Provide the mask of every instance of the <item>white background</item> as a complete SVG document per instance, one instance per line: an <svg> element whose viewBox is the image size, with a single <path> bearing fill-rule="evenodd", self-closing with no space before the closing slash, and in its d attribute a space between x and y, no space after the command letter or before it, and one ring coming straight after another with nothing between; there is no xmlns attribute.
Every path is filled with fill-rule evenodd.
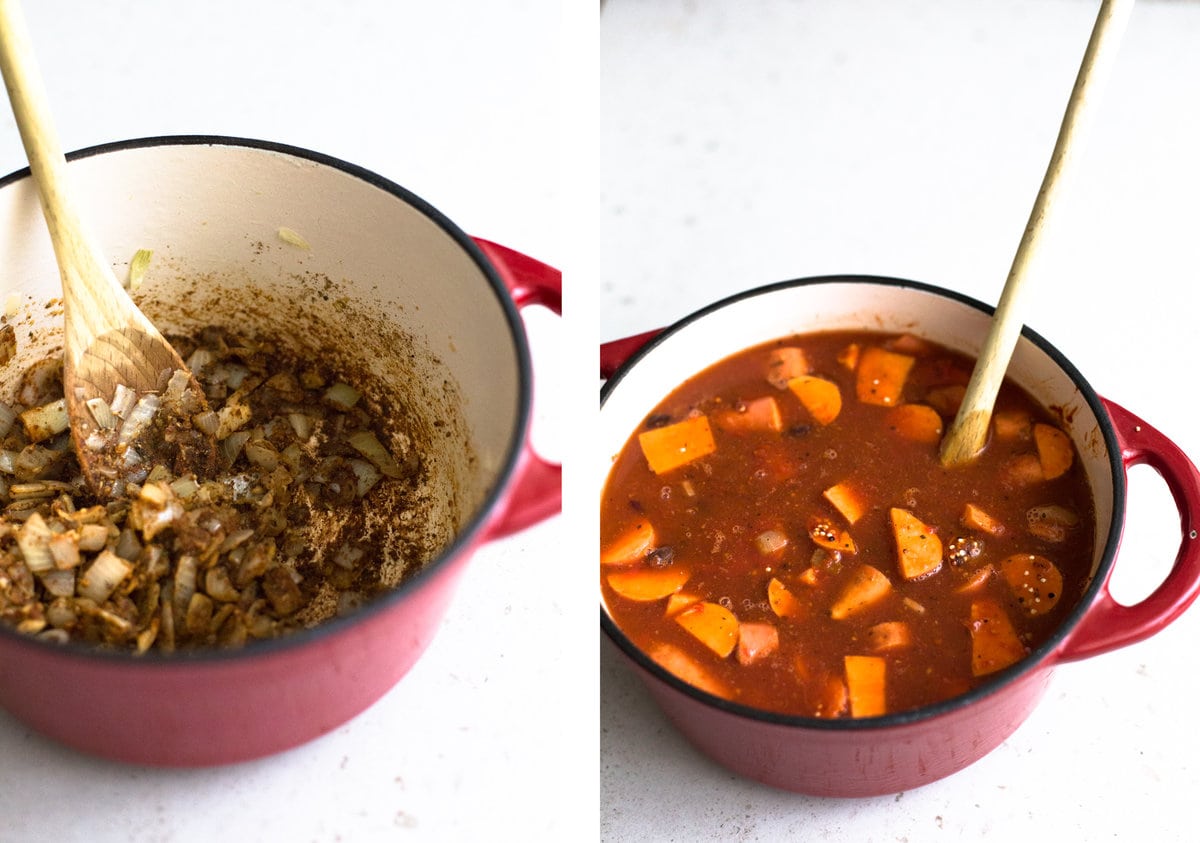
<svg viewBox="0 0 1200 843"><path fill-rule="evenodd" d="M26 14L65 149L159 134L202 133L253 137L302 146L366 167L414 191L466 230L561 267L566 250L560 185L562 21L557 0L492 0L488 2L201 2L25 0ZM282 755L232 767L195 771L152 770L97 761L56 746L0 711L0 841L126 841L430 841L498 839L520 832L527 840L593 836L595 827L595 614L579 612L563 550L562 518L481 549L467 569L442 629L421 661L394 690L363 715L327 736ZM557 320L535 312L534 355L541 385L560 382ZM562 450L546 425L558 423L559 396L539 388L536 439L552 457ZM0 173L25 167L24 153L6 107L0 113ZM579 662L581 639L590 658Z"/></svg>
<svg viewBox="0 0 1200 843"><path fill-rule="evenodd" d="M607 0L600 22L599 255L601 334L606 341L667 324L725 295L773 281L831 273L888 274L937 284L995 303L1046 166L1098 4L1089 0L846 0L842 2ZM1194 725L1200 610L1194 608L1173 625L1142 644L1059 668L1035 714L995 752L956 776L904 794L864 800L821 800L775 790L736 777L697 753L672 730L611 644L601 645L601 831L603 840L818 840L887 841L1056 839L1077 841L1191 839L1200 774L1200 732ZM1089 142L1028 301L1028 323L1068 356L1098 392L1136 412L1199 459L1196 326L1200 257L1200 2L1144 0L1137 3ZM1145 467L1132 471L1125 537L1112 587L1119 599L1139 600L1162 578L1179 542L1179 519L1160 479Z"/></svg>

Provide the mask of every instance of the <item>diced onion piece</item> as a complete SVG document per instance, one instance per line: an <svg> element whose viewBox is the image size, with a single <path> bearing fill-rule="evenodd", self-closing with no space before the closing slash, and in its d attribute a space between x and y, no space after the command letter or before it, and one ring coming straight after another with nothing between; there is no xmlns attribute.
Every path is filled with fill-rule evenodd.
<svg viewBox="0 0 1200 843"><path fill-rule="evenodd" d="M118 433L117 441L119 445L127 445L135 440L149 426L160 406L160 400L157 395L149 394L140 398L129 412L124 421Z"/></svg>
<svg viewBox="0 0 1200 843"><path fill-rule="evenodd" d="M103 549L108 540L109 530L106 525L93 523L80 526L77 544L79 550L86 552L95 552Z"/></svg>
<svg viewBox="0 0 1200 843"><path fill-rule="evenodd" d="M56 568L65 570L77 567L81 562L77 535L71 532L52 535L48 543L48 549L54 561Z"/></svg>
<svg viewBox="0 0 1200 843"><path fill-rule="evenodd" d="M364 460L351 459L347 462L355 474L356 480L356 493L358 497L364 497L382 477L381 472L372 464Z"/></svg>
<svg viewBox="0 0 1200 843"><path fill-rule="evenodd" d="M76 582L75 570L53 569L39 573L39 579L48 593L54 597L70 597L75 594Z"/></svg>
<svg viewBox="0 0 1200 843"><path fill-rule="evenodd" d="M27 410L21 414L20 418L31 441L35 443L43 441L69 428L69 421L64 397L47 404Z"/></svg>
<svg viewBox="0 0 1200 843"><path fill-rule="evenodd" d="M281 226L278 230L278 237L285 242L303 249L308 250L311 248L307 240L297 232L290 228Z"/></svg>
<svg viewBox="0 0 1200 843"><path fill-rule="evenodd" d="M348 410L354 407L361 397L361 393L345 382L338 381L325 391L323 396L325 401L340 410Z"/></svg>
<svg viewBox="0 0 1200 843"><path fill-rule="evenodd" d="M204 368L212 363L216 358L214 352L206 348L197 348L189 357L186 363L190 371L195 375L199 375Z"/></svg>
<svg viewBox="0 0 1200 843"><path fill-rule="evenodd" d="M183 369L177 369L172 372L163 396L169 403L177 403L181 401L189 387L191 381L188 371Z"/></svg>
<svg viewBox="0 0 1200 843"><path fill-rule="evenodd" d="M230 434L224 438L221 444L223 452L228 462L231 464L235 462L241 453L243 447L250 438L250 431L239 431Z"/></svg>
<svg viewBox="0 0 1200 843"><path fill-rule="evenodd" d="M108 403L101 398L95 396L85 402L90 412L98 427L103 430L115 429L117 420L112 411Z"/></svg>
<svg viewBox="0 0 1200 843"><path fill-rule="evenodd" d="M199 485L194 477L188 476L174 480L170 485L176 496L183 500L187 500L193 497L199 488Z"/></svg>
<svg viewBox="0 0 1200 843"><path fill-rule="evenodd" d="M0 450L0 472L11 474L15 474L15 460L18 453L10 450Z"/></svg>
<svg viewBox="0 0 1200 843"><path fill-rule="evenodd" d="M51 570L56 566L48 545L53 534L40 514L34 511L17 532L16 539L26 566L32 573L39 573Z"/></svg>
<svg viewBox="0 0 1200 843"><path fill-rule="evenodd" d="M279 466L279 454L273 445L265 439L257 438L251 438L244 446L245 456L250 463L265 471L273 471Z"/></svg>
<svg viewBox="0 0 1200 843"><path fill-rule="evenodd" d="M128 288L131 292L138 290L142 284L153 254L152 250L144 249L138 249L133 256L130 262L129 269Z"/></svg>
<svg viewBox="0 0 1200 843"><path fill-rule="evenodd" d="M130 389L123 384L118 384L115 389L113 398L110 404L110 408L113 414L118 417L123 419L127 417L129 413L133 408L137 400L136 392Z"/></svg>
<svg viewBox="0 0 1200 843"><path fill-rule="evenodd" d="M398 478L403 476L403 472L400 466L379 441L372 431L357 431L347 436L347 443L373 464L386 476L392 478Z"/></svg>
<svg viewBox="0 0 1200 843"><path fill-rule="evenodd" d="M218 411L218 424L215 435L218 440L224 440L234 432L239 430L249 422L252 416L251 408L247 405L236 402L232 402L227 404Z"/></svg>
<svg viewBox="0 0 1200 843"><path fill-rule="evenodd" d="M7 436L11 429L16 419L16 414L11 407L0 401L0 438Z"/></svg>
<svg viewBox="0 0 1200 843"><path fill-rule="evenodd" d="M88 598L99 604L105 602L116 588L132 570L132 564L111 551L105 550L100 552L93 563L77 581L77 596Z"/></svg>
<svg viewBox="0 0 1200 843"><path fill-rule="evenodd" d="M215 437L219 429L220 423L219 415L214 411L209 410L196 415L192 419L193 427L204 435Z"/></svg>
<svg viewBox="0 0 1200 843"><path fill-rule="evenodd" d="M301 440L307 440L311 436L314 425L314 421L312 417L302 413L288 413L288 420L297 438Z"/></svg>

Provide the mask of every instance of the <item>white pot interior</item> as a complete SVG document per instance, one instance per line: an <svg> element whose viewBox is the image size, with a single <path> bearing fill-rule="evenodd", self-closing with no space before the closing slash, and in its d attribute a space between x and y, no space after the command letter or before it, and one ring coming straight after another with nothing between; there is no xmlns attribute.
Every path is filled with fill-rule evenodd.
<svg viewBox="0 0 1200 843"><path fill-rule="evenodd" d="M72 161L67 168L84 217L120 279L127 278L129 261L139 248L154 251L150 267L134 298L165 333L217 323L244 333L269 332L292 338L296 350L369 371L406 415L433 469L426 511L408 516L444 533L444 545L477 514L521 438L521 396L528 394L512 322L487 276L445 226L376 178L279 149L216 142L119 147ZM3 256L0 297L7 320L17 325L18 359L0 368L0 398L11 401L19 368L27 361L62 349L59 276L33 184L25 177L0 189L0 252ZM281 238L280 228L290 229L307 242L307 248Z"/></svg>
<svg viewBox="0 0 1200 843"><path fill-rule="evenodd" d="M741 350L788 335L838 330L874 330L888 333L909 332L975 357L981 348L991 318L987 313L956 299L918 287L847 280L824 283L804 283L755 291L687 321L651 348L631 366L624 369L608 393L601 410L599 449L594 450L590 476L598 495L603 488L612 460L659 401L689 377ZM1101 425L1076 383L1044 350L1022 336L1009 367L1009 376L1044 406L1061 408L1061 416L1086 467L1096 508L1094 574L1103 558L1114 513L1114 482Z"/></svg>

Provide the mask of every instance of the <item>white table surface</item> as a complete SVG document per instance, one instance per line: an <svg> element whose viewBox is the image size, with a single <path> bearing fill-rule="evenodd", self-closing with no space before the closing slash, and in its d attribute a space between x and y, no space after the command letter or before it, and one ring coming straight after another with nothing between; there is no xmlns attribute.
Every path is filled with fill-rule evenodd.
<svg viewBox="0 0 1200 843"><path fill-rule="evenodd" d="M66 150L138 136L195 133L256 137L306 147L364 166L412 190L467 230L561 266L558 109L561 14L556 0L493 0L489 2L202 2L25 0L30 29ZM187 771L142 769L86 758L33 734L21 723L0 711L0 841L332 841L501 839L515 829L531 840L595 835L595 660L578 661L579 641L594 653L594 614L579 615L575 640L565 633L571 600L561 559L562 517L483 548L472 561L441 629L423 659L395 689L361 716L325 737L276 757L225 768ZM559 403L539 389L535 436L548 456L560 456L554 432ZM0 173L25 167L25 156L6 105L0 113ZM534 360L558 360L556 319L535 315ZM536 365L548 384L557 380L557 366Z"/></svg>
<svg viewBox="0 0 1200 843"><path fill-rule="evenodd" d="M774 281L821 274L860 273L905 277L934 283L995 303L1046 165L1098 4L1081 0L873 0L721 3L714 0L607 0L600 22L599 249L601 336L609 340L669 323L727 294ZM891 841L1052 839L1077 841L1195 839L1195 798L1200 789L1200 729L1195 728L1200 609L1195 608L1142 644L1056 669L1048 694L1033 715L993 753L949 779L898 795L862 800L823 800L785 792L738 778L697 753L669 726L611 643L601 642L601 837L608 841L785 840ZM1133 12L1116 67L1028 306L1029 324L1067 355L1100 393L1136 412L1200 460L1195 369L1200 233L1200 2L1143 0ZM1138 601L1163 577L1178 544L1179 522L1165 487L1152 469L1132 471L1125 537L1112 585L1117 598Z"/></svg>

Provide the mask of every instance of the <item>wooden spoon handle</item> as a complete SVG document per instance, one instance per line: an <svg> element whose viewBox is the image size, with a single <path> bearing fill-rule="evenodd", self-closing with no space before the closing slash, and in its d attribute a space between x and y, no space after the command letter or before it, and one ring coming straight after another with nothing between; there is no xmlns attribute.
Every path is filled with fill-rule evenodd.
<svg viewBox="0 0 1200 843"><path fill-rule="evenodd" d="M1021 301L1056 204L1074 167L1084 134L1090 124L1099 93L1109 74L1134 0L1103 0L1071 94L1049 164L1007 278L997 309L956 418L943 443L940 454L942 465L949 467L971 462L985 445L991 412L1023 324Z"/></svg>
<svg viewBox="0 0 1200 843"><path fill-rule="evenodd" d="M78 354L88 347L88 339L132 326L138 330L155 330L131 302L123 306L128 295L116 278L110 265L94 247L71 200L67 180L66 163L49 110L43 83L38 73L26 24L19 5L15 0L0 0L0 67L21 138L28 157L59 266L67 308L73 302L78 308L67 319L66 347Z"/></svg>

